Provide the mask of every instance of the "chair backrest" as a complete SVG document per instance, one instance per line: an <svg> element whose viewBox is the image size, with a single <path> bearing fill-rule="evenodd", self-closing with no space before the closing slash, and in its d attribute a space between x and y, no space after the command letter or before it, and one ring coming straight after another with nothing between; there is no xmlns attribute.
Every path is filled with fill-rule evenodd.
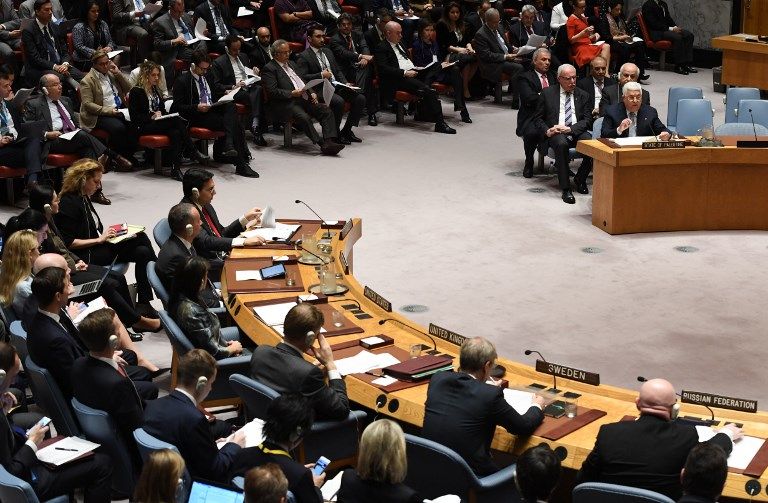
<svg viewBox="0 0 768 503"><path fill-rule="evenodd" d="M652 40L646 24L643 18L641 11L637 11L637 18L638 24L640 28L642 38L647 43Z"/></svg>
<svg viewBox="0 0 768 503"><path fill-rule="evenodd" d="M165 449L169 449L179 453L178 448L174 445L163 441L149 434L142 428L137 428L133 433L133 435L143 462L146 462L150 454L155 451Z"/></svg>
<svg viewBox="0 0 768 503"><path fill-rule="evenodd" d="M592 131L592 139L596 139L601 138L601 131L604 118L603 117L599 117L594 121Z"/></svg>
<svg viewBox="0 0 768 503"><path fill-rule="evenodd" d="M743 123L752 123L753 119L755 124L759 124L768 127L768 100L750 100L741 100L739 103L739 107L738 122Z"/></svg>
<svg viewBox="0 0 768 503"><path fill-rule="evenodd" d="M32 390L36 401L51 419L58 433L67 436L80 436L80 428L58 385L48 370L38 366L28 355L24 363L25 369L29 377Z"/></svg>
<svg viewBox="0 0 768 503"><path fill-rule="evenodd" d="M274 7L268 7L268 14L273 40L276 40L280 38L278 29L277 16Z"/></svg>
<svg viewBox="0 0 768 503"><path fill-rule="evenodd" d="M583 483L578 485L572 490L572 503L674 503L673 500L664 495L648 490L619 485L602 483Z"/></svg>
<svg viewBox="0 0 768 503"><path fill-rule="evenodd" d="M713 115L711 102L707 99L681 99L678 103L676 131L682 135L697 135L703 126L713 124Z"/></svg>
<svg viewBox="0 0 768 503"><path fill-rule="evenodd" d="M445 494L454 494L460 496L466 502L471 489L477 485L477 478L464 460L454 451L436 442L412 435L405 434L408 466L407 476L404 483L418 492L424 498L432 499Z"/></svg>
<svg viewBox="0 0 768 503"><path fill-rule="evenodd" d="M666 121L668 127L676 128L678 113L678 102L682 99L703 99L703 92L701 88L683 87L670 87L668 91L668 105Z"/></svg>
<svg viewBox="0 0 768 503"><path fill-rule="evenodd" d="M113 465L112 488L113 496L127 497L132 496L136 478L134 474L130 456L125 443L118 432L116 424L107 412L89 407L79 402L75 397L70 401L87 440L101 444L100 450L111 458Z"/></svg>
<svg viewBox="0 0 768 503"><path fill-rule="evenodd" d="M166 311L159 311L160 320L165 328L166 333L172 346L177 354L179 358L195 347L192 344L180 328Z"/></svg>
<svg viewBox="0 0 768 503"><path fill-rule="evenodd" d="M271 402L279 396L278 392L258 381L241 374L232 374L229 378L230 385L232 389L241 399L245 405L246 419L251 420L255 418L265 419L267 408Z"/></svg>
<svg viewBox="0 0 768 503"><path fill-rule="evenodd" d="M768 135L768 127L756 123L753 130L753 125L750 123L743 123L734 122L722 124L716 127L715 132L716 136L732 135L747 136L757 135L762 136Z"/></svg>
<svg viewBox="0 0 768 503"><path fill-rule="evenodd" d="M163 218L154 225L153 232L153 236L154 240L158 247L162 247L165 242L171 237L172 233L171 229L168 222L167 218Z"/></svg>
<svg viewBox="0 0 768 503"><path fill-rule="evenodd" d="M169 294L156 272L156 262L152 261L147 263L147 275L149 283L163 304L164 309L168 309L169 298Z"/></svg>
<svg viewBox="0 0 768 503"><path fill-rule="evenodd" d="M0 500L4 503L40 503L31 486L23 480L16 477L10 473L0 464Z"/></svg>
<svg viewBox="0 0 768 503"><path fill-rule="evenodd" d="M21 361L25 362L28 356L27 343L27 334L22 325L21 320L16 320L11 323L9 327L11 344L15 347Z"/></svg>
<svg viewBox="0 0 768 503"><path fill-rule="evenodd" d="M758 88L736 87L731 87L727 89L725 101L725 123L733 123L738 122L738 112L741 99L742 100L760 100L760 92Z"/></svg>

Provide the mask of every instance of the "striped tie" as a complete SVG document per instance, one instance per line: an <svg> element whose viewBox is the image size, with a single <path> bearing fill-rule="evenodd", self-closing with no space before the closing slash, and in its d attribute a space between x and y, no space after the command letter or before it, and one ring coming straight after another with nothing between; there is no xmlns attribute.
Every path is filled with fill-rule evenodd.
<svg viewBox="0 0 768 503"><path fill-rule="evenodd" d="M564 108L565 125L570 126L573 121L572 107L571 98L571 93L566 93L566 96Z"/></svg>

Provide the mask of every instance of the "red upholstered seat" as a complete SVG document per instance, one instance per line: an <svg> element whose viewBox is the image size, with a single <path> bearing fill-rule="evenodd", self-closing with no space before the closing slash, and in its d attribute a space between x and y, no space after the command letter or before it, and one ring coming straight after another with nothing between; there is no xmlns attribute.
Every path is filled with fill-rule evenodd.
<svg viewBox="0 0 768 503"><path fill-rule="evenodd" d="M440 94L447 94L450 88L451 87L447 85L442 83L435 82L431 84L431 87Z"/></svg>
<svg viewBox="0 0 768 503"><path fill-rule="evenodd" d="M45 161L45 164L55 167L67 167L69 166L81 158L78 154L49 153Z"/></svg>
<svg viewBox="0 0 768 503"><path fill-rule="evenodd" d="M0 166L0 179L12 178L23 177L25 176L27 172L26 168L16 168L5 166Z"/></svg>
<svg viewBox="0 0 768 503"><path fill-rule="evenodd" d="M350 15L355 16L360 14L360 10L357 6L349 5L342 5L341 7L343 12L350 14Z"/></svg>
<svg viewBox="0 0 768 503"><path fill-rule="evenodd" d="M225 135L224 131L214 131L206 128L198 127L190 127L189 130L190 137L197 140L215 140Z"/></svg>
<svg viewBox="0 0 768 503"><path fill-rule="evenodd" d="M189 69L189 62L182 60L177 60L179 59L175 60L174 61L174 70L178 73L185 71Z"/></svg>
<svg viewBox="0 0 768 503"><path fill-rule="evenodd" d="M235 103L236 109L236 113L239 115L248 115L250 114L250 110L248 105L241 103Z"/></svg>
<svg viewBox="0 0 768 503"><path fill-rule="evenodd" d="M95 136L101 140L102 140L102 142L106 144L109 140L109 134L107 131L99 129L92 129L90 132L91 135Z"/></svg>
<svg viewBox="0 0 768 503"><path fill-rule="evenodd" d="M395 101L400 102L408 102L416 100L416 96L412 94L405 91L396 91L394 97Z"/></svg>
<svg viewBox="0 0 768 503"><path fill-rule="evenodd" d="M651 40L650 34L644 21L642 14L642 12L638 12L637 17L641 32L645 42L646 47L656 50L661 51L666 51L671 49L672 45L671 41L667 40L663 40L655 41Z"/></svg>
<svg viewBox="0 0 768 503"><path fill-rule="evenodd" d="M138 143L141 147L155 149L159 149L168 147L171 145L170 138L165 135L143 135L138 138Z"/></svg>
<svg viewBox="0 0 768 503"><path fill-rule="evenodd" d="M518 17L518 10L514 8L506 8L505 7L504 12L506 14L507 18L513 18Z"/></svg>

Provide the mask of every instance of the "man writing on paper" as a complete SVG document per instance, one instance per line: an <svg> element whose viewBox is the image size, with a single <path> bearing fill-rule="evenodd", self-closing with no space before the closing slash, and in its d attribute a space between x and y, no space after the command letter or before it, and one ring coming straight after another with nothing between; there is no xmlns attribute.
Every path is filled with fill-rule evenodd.
<svg viewBox="0 0 768 503"><path fill-rule="evenodd" d="M154 49L161 54L162 62L166 75L169 80L169 85L172 85L175 74L174 65L174 60L181 60L187 62L191 61L193 50L207 51L206 41L195 41L190 46L189 42L196 40L192 17L186 13L184 0L169 0L168 12L159 17L151 24L150 31L154 37Z"/></svg>
<svg viewBox="0 0 768 503"><path fill-rule="evenodd" d="M536 394L527 412L522 415L506 402L501 388L487 383L497 357L496 349L491 342L479 337L468 339L462 344L460 352L460 366L457 372L440 372L432 376L428 388L422 436L455 450L469 465L478 476L486 476L499 470L491 457L490 446L497 426L501 426L514 435L529 435L542 423L544 416L542 410L544 399Z"/></svg>
<svg viewBox="0 0 768 503"><path fill-rule="evenodd" d="M682 492L680 474L689 453L699 442L696 426L675 421L679 410L676 393L671 383L663 379L651 379L642 384L636 403L640 416L636 421L622 421L601 426L593 449L584 462L577 476L577 483L593 481L625 485L655 491L676 500L680 497ZM742 437L741 429L732 424L727 424L706 443L721 447L727 454L732 451L732 441Z"/></svg>
<svg viewBox="0 0 768 503"><path fill-rule="evenodd" d="M601 137L607 138L655 136L664 142L670 138L670 132L658 117L658 112L651 106L642 104L642 89L640 84L636 82L629 82L624 85L622 103L608 106L605 110L601 133Z"/></svg>

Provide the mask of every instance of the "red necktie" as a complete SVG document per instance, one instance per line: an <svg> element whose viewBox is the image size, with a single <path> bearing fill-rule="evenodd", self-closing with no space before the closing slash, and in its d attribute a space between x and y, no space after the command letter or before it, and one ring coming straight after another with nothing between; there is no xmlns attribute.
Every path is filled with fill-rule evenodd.
<svg viewBox="0 0 768 503"><path fill-rule="evenodd" d="M128 378L128 376L124 369L118 363L117 367L117 371L121 374L120 375L126 378Z"/></svg>
<svg viewBox="0 0 768 503"><path fill-rule="evenodd" d="M219 231L215 225L214 224L208 212L204 207L202 210L203 215L211 230L217 237L221 237L221 235Z"/></svg>
<svg viewBox="0 0 768 503"><path fill-rule="evenodd" d="M531 28L530 25L527 29L528 34L531 35L533 34L532 26Z"/></svg>
<svg viewBox="0 0 768 503"><path fill-rule="evenodd" d="M545 75L543 73L541 76L541 81L542 89L549 87L548 81Z"/></svg>

